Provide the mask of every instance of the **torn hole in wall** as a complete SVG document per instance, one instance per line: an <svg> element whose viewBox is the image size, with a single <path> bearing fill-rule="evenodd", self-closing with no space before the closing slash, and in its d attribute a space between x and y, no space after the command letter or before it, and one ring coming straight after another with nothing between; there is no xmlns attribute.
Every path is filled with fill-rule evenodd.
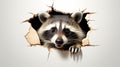
<svg viewBox="0 0 120 67"><path fill-rule="evenodd" d="M25 22L29 22L32 25L30 26L29 31L26 35L25 37L28 42L31 46L36 46L37 45L43 46L48 48L48 51L49 51L48 56L49 57L50 54L50 50L52 48L56 50L56 49L62 52L60 53L61 55L65 55L63 54L64 51L68 51L70 55L73 59L78 61L79 59L82 58L82 50L81 49L82 47L85 47L85 46L94 46L89 43L89 37L91 32L94 31L91 27L90 28L88 22L91 21L90 19L87 19L87 17L86 16L88 16L88 15L90 16L91 14L94 14L94 12L85 12L86 9L82 11L80 11L80 12L76 13L73 16L71 16L73 13L65 13L65 12L61 12L54 9L53 6L49 8L51 8L51 10L50 11L47 11L45 13L39 14L39 13L38 14L34 14L33 17L25 21ZM60 41L58 42L58 44L57 44L53 42L54 40L51 39L55 39L56 36L53 35L57 35L58 36L60 34L62 39L62 35L65 39L63 39L63 42L66 39L67 43L66 42L65 43L64 42L63 43ZM56 31L58 31L58 30L55 30L55 27L52 28L52 26L54 26L54 24L58 24L59 25L58 23L57 23L58 21L60 21L61 26L63 26L63 27L61 27L61 29L59 29L59 33L58 32L56 33ZM71 35L70 36L75 35L73 37L69 37L69 35L65 35L65 33L63 34L63 31L61 32L61 30L62 28L64 28L64 27L68 27L68 29L65 32L69 33L70 34L71 33ZM42 32L46 32L46 31L43 30L49 29L47 30L47 34ZM79 33L76 32L76 31L74 31L74 30L79 30ZM72 30L72 33L71 33L71 30L68 30L68 29L74 29L74 30ZM51 30L51 28L52 28L52 34L50 30ZM84 33L80 35L79 33ZM69 43L69 40L72 41ZM82 14L82 16L78 14ZM67 22L70 22L67 24ZM70 24L73 24L73 25L70 25ZM57 28L60 28L60 27L57 27ZM62 22L63 20L64 22ZM66 26L64 26L66 24ZM45 36L43 34L45 34ZM47 38L45 36L47 36ZM78 37L79 35L80 37ZM73 40L72 38L74 38ZM59 47L58 45L60 45ZM51 28L48 27L51 27ZM65 57L65 56L62 56ZM46 13L48 13L46 14ZM55 20L53 21L53 20ZM68 21L66 22L66 21ZM69 25L67 26L67 25ZM53 34L53 33L55 33ZM75 39L75 38L77 38ZM74 16L75 16L75 17ZM74 18L73 17L74 17ZM75 19L75 20L74 20ZM80 20L80 21L79 21ZM57 22L56 21L57 21ZM65 22L66 22L66 23ZM62 25L63 24L63 25ZM50 26L49 26L50 25ZM57 26L57 25L56 25ZM49 30L49 31L48 31ZM61 34L60 33L61 33ZM54 37L54 38L53 37ZM70 39L71 38L71 39ZM59 44L60 43L60 44ZM62 44L61 43L62 43ZM57 45L57 46L56 45ZM61 46L62 45L62 46Z"/></svg>

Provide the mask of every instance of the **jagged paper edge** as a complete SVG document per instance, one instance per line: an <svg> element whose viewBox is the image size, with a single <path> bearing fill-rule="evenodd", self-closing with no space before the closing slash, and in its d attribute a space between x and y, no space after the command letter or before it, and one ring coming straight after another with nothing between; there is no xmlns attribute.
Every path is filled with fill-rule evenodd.
<svg viewBox="0 0 120 67"><path fill-rule="evenodd" d="M34 27L30 26L29 31L25 36L26 39L31 46L33 46L40 45L39 36L38 38L37 32L32 28Z"/></svg>

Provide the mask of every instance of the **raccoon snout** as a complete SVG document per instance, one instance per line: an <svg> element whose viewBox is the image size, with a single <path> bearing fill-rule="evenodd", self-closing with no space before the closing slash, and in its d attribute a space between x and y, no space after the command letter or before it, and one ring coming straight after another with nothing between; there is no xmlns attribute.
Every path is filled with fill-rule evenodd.
<svg viewBox="0 0 120 67"><path fill-rule="evenodd" d="M54 45L58 48L62 48L64 43L63 39L61 38L57 38L55 41L56 44Z"/></svg>
<svg viewBox="0 0 120 67"><path fill-rule="evenodd" d="M51 42L54 43L55 47L57 48L61 48L68 42L67 38L63 35L60 37L56 34L51 38Z"/></svg>
<svg viewBox="0 0 120 67"><path fill-rule="evenodd" d="M55 44L63 44L64 43L62 38L57 38L55 42L57 43Z"/></svg>

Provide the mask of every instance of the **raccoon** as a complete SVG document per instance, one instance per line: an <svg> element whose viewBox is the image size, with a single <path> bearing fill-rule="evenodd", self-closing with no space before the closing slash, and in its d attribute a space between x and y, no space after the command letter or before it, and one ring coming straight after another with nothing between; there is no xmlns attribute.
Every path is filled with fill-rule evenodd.
<svg viewBox="0 0 120 67"><path fill-rule="evenodd" d="M53 48L61 50L68 51L73 54L81 52L80 51L82 45L83 47L82 43L82 40L86 37L87 33L90 29L87 23L87 20L85 18L88 13L89 15L89 12L85 13L84 14L81 10L81 12L71 13L66 13L58 11L53 8L52 9L52 10L44 12L45 13L39 13L33 16L33 17L28 20L27 20L36 31L39 37L39 39L41 43L41 45L49 48Z"/></svg>

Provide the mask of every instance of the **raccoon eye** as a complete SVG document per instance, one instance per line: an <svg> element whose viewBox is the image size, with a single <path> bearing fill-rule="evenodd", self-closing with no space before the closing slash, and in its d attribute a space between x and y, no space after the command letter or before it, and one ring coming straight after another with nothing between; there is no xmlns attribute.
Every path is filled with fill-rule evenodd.
<svg viewBox="0 0 120 67"><path fill-rule="evenodd" d="M64 29L63 32L67 34L70 34L70 30L68 29Z"/></svg>
<svg viewBox="0 0 120 67"><path fill-rule="evenodd" d="M55 32L57 28L56 27L52 27L54 28L51 28L51 32L54 33Z"/></svg>

